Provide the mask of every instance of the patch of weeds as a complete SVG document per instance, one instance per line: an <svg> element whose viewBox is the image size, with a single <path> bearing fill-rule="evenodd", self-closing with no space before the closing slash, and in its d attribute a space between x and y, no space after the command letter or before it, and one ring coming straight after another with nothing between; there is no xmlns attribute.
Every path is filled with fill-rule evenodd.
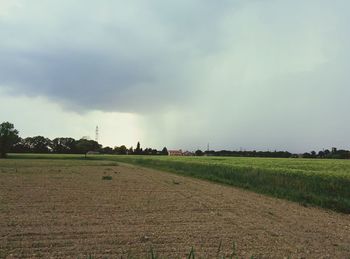
<svg viewBox="0 0 350 259"><path fill-rule="evenodd" d="M127 252L126 259L131 259L135 258L132 251L128 250ZM123 258L125 257L120 257Z"/></svg>
<svg viewBox="0 0 350 259"><path fill-rule="evenodd" d="M222 239L219 244L219 247L218 248L216 257L219 258L220 253L222 245Z"/></svg>
<svg viewBox="0 0 350 259"><path fill-rule="evenodd" d="M187 259L195 259L195 255L194 248L192 247L190 252L188 256L187 255Z"/></svg>
<svg viewBox="0 0 350 259"><path fill-rule="evenodd" d="M14 221L10 221L6 224L8 225L6 226L13 227L17 226L17 223Z"/></svg>
<svg viewBox="0 0 350 259"><path fill-rule="evenodd" d="M150 257L151 259L155 259L159 258L155 252L153 248L154 247L151 247L149 253L150 253Z"/></svg>
<svg viewBox="0 0 350 259"><path fill-rule="evenodd" d="M115 162L107 162L109 163L104 163L100 165L102 166L119 166L119 163Z"/></svg>
<svg viewBox="0 0 350 259"><path fill-rule="evenodd" d="M10 254L8 252L1 250L0 251L0 258L8 258L6 257Z"/></svg>
<svg viewBox="0 0 350 259"><path fill-rule="evenodd" d="M102 180L112 180L112 176L108 176L110 175L106 176L102 176Z"/></svg>
<svg viewBox="0 0 350 259"><path fill-rule="evenodd" d="M212 258L227 259L239 259L238 255L237 254L237 247L235 242L233 242L232 247L232 252L228 257L224 255L219 255L223 252L222 247L222 240L221 240L218 247L216 254L216 255L217 256ZM156 259L165 258L167 257L162 257L162 255L158 253L157 252L152 246L150 246L146 256L146 257L143 258ZM132 251L131 250L125 251L124 249L123 253L127 255L124 258L124 255L120 256L121 259L126 259L139 258L138 256L134 256ZM185 256L180 258L194 259L196 258L195 251L193 247L191 247L190 253ZM93 259L97 258L96 255L92 254L88 254L86 258L87 259ZM263 255L257 255L259 256L250 255L252 256L246 258L253 259L255 259L263 257ZM283 257L290 259L291 257L289 256L287 257ZM1 252L0 250L0 254L1 256Z"/></svg>
<svg viewBox="0 0 350 259"><path fill-rule="evenodd" d="M308 203L304 201L299 202L300 205L307 208L308 207L310 207Z"/></svg>
<svg viewBox="0 0 350 259"><path fill-rule="evenodd" d="M179 185L180 183L180 182L173 180L172 179L172 183L175 185Z"/></svg>
<svg viewBox="0 0 350 259"><path fill-rule="evenodd" d="M145 235L141 237L140 240L142 243L148 242L150 239L150 237L146 235ZM153 251L153 247L152 248L151 246L150 251Z"/></svg>
<svg viewBox="0 0 350 259"><path fill-rule="evenodd" d="M237 253L237 251L236 242L233 242L232 245L232 252L229 258L232 259L234 258L238 258Z"/></svg>

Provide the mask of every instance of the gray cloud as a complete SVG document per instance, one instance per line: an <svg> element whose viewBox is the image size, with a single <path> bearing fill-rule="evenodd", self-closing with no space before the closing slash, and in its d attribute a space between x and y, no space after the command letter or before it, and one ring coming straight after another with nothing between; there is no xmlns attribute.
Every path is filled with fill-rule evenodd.
<svg viewBox="0 0 350 259"><path fill-rule="evenodd" d="M151 10L152 4L159 8L158 12L167 7L155 1L148 6L136 3L126 4L121 2L94 4L85 1L80 3L49 1L43 4L36 1L29 3L21 2L22 6L14 10L10 19L4 18L1 27L1 38L5 40L1 43L0 68L1 85L9 86L15 91L30 95L44 95L67 105L72 105L76 108L138 112L161 107L170 102L174 103L189 97L189 79L186 71L193 46L188 46L185 40L179 40L181 28L172 28L170 19L177 18L172 14L162 17L157 14L157 8ZM173 7L184 8L184 4L177 4ZM163 17L170 20L162 22Z"/></svg>
<svg viewBox="0 0 350 259"><path fill-rule="evenodd" d="M195 148L207 141L216 143L217 148L227 148L294 149L322 148L328 145L350 145L345 132L350 130L350 125L346 120L350 91L348 87L350 19L347 14L350 4L346 0L328 1L246 1L240 0L232 1L186 0L172 1L81 1L20 1L10 0L0 15L0 85L13 95L44 96L71 110L78 111L95 110L138 113L143 115L146 135L155 143L163 143L175 146L179 143L190 148Z"/></svg>

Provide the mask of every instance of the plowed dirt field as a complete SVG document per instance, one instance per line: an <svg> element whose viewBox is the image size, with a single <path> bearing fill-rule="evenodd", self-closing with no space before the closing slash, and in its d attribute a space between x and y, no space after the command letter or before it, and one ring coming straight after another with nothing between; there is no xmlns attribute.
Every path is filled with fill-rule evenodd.
<svg viewBox="0 0 350 259"><path fill-rule="evenodd" d="M298 204L261 195L239 189L163 172L126 165L103 162L46 161L42 160L30 161L13 160L0 163L0 257L15 258L35 257L88 258L147 257L151 248L161 257L180 258L186 257L193 246L196 258L210 258L235 254L242 258L323 258L350 258L350 216L316 208L304 207ZM103 176L111 176L112 180L103 180Z"/></svg>

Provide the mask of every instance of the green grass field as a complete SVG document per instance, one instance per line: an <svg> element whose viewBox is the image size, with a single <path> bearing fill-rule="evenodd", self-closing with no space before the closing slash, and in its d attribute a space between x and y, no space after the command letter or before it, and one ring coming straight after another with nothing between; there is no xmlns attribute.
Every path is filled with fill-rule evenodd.
<svg viewBox="0 0 350 259"><path fill-rule="evenodd" d="M105 155L98 155L96 156L89 156L88 159L95 160L105 160L129 163L146 167L154 168L225 184L248 189L256 192L265 194L298 202L304 205L314 205L346 213L350 213L350 161L346 160L322 160L300 159L256 158L216 157L179 157L157 156L127 156ZM33 155L11 155L10 158L30 158L65 159L76 160L85 159L83 155Z"/></svg>

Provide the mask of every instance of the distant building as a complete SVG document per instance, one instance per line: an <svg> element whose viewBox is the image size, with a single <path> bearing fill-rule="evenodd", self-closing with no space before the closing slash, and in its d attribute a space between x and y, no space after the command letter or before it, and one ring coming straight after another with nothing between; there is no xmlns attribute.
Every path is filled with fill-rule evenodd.
<svg viewBox="0 0 350 259"><path fill-rule="evenodd" d="M183 151L183 156L194 156L195 154L194 153L189 151L185 151L184 153Z"/></svg>
<svg viewBox="0 0 350 259"><path fill-rule="evenodd" d="M171 156L183 156L183 153L181 149L179 150L168 150L168 155Z"/></svg>
<svg viewBox="0 0 350 259"><path fill-rule="evenodd" d="M85 154L90 155L97 155L101 153L99 152L93 151L89 151Z"/></svg>

